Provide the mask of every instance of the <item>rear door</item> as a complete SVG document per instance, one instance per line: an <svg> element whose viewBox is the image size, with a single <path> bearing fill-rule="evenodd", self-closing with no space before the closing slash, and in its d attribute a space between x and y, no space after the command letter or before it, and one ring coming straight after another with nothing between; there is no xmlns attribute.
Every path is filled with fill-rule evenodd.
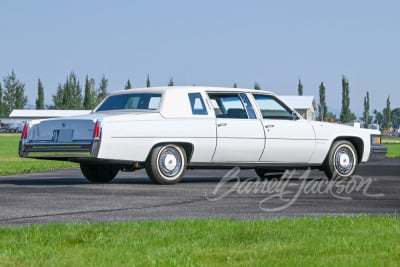
<svg viewBox="0 0 400 267"><path fill-rule="evenodd" d="M209 93L209 98L216 115L217 146L212 161L215 162L258 162L264 148L264 142L265 142L263 126L260 120L257 119L255 115L249 100L245 94L237 93Z"/></svg>

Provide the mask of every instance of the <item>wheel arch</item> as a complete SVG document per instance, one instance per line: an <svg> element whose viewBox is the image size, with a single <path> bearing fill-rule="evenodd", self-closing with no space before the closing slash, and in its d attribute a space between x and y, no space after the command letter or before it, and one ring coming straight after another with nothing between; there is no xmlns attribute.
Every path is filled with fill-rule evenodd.
<svg viewBox="0 0 400 267"><path fill-rule="evenodd" d="M146 162L148 160L151 155L151 153L155 147L162 145L174 145L181 146L185 151L186 155L187 163L189 163L192 157L194 149L194 145L192 143L188 142L181 142L173 141L167 142L169 141L165 141L154 144L153 146L152 146L146 158Z"/></svg>
<svg viewBox="0 0 400 267"><path fill-rule="evenodd" d="M354 147L356 149L357 157L357 163L358 165L361 161L363 156L364 150L364 143L362 139L358 137L352 136L341 136L337 137L332 141L329 149L325 157L324 162L326 162L329 155L329 151L330 151L334 143L338 141L347 141L351 143Z"/></svg>

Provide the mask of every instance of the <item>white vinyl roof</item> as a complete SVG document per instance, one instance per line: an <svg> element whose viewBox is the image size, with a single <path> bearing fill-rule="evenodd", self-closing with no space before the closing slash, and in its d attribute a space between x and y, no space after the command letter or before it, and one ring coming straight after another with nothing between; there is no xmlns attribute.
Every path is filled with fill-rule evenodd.
<svg viewBox="0 0 400 267"><path fill-rule="evenodd" d="M12 118L52 118L63 117L88 114L92 111L90 110L25 110L17 109L12 111L9 117Z"/></svg>
<svg viewBox="0 0 400 267"><path fill-rule="evenodd" d="M315 111L317 109L317 105L314 96L280 96L282 95L278 96L289 106L295 109L310 109L312 106Z"/></svg>

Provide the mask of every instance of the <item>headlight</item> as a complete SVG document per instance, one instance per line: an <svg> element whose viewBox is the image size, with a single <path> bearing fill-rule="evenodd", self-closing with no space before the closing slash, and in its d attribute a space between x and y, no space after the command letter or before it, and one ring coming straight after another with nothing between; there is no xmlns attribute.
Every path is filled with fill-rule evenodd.
<svg viewBox="0 0 400 267"><path fill-rule="evenodd" d="M371 144L372 146L381 145L381 135L371 135Z"/></svg>

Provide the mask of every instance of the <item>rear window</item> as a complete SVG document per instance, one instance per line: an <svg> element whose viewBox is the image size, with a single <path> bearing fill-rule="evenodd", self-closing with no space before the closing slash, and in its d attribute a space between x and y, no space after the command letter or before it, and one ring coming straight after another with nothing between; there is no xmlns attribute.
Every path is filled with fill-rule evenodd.
<svg viewBox="0 0 400 267"><path fill-rule="evenodd" d="M95 112L114 110L129 110L133 109L142 110L157 110L159 107L161 99L161 94L138 94L132 93L134 94L128 94L114 95L107 98L98 108Z"/></svg>

